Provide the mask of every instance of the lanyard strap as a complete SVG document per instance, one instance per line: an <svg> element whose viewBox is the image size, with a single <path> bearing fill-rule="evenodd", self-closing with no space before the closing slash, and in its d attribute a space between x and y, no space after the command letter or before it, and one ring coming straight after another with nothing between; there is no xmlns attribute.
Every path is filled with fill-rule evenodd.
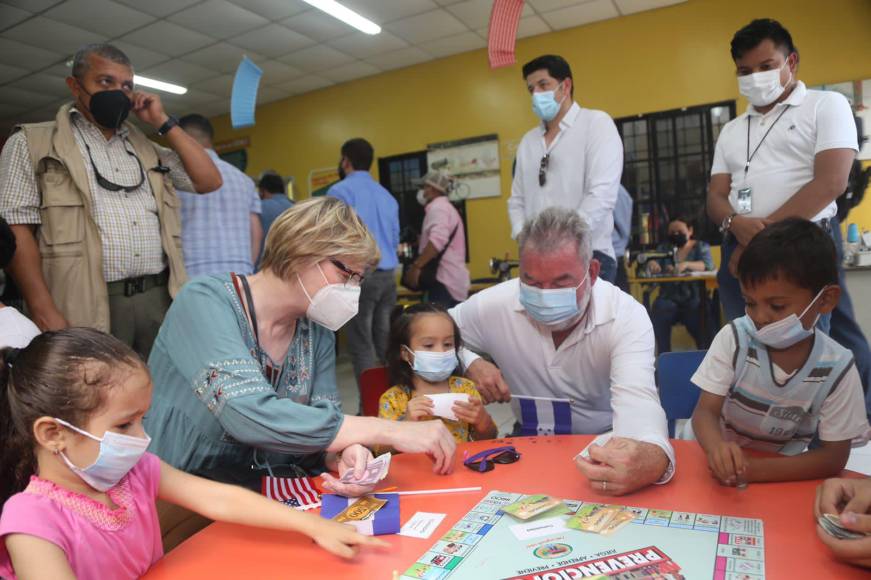
<svg viewBox="0 0 871 580"><path fill-rule="evenodd" d="M744 170L745 178L749 169L750 163L757 152L773 128L790 107L792 105L786 105L783 111L778 116L768 129L751 154L750 151L750 134L751 118L749 114L747 117L747 156Z"/></svg>
<svg viewBox="0 0 871 580"><path fill-rule="evenodd" d="M247 277L243 275L236 275L241 282L244 291L246 302L250 317L255 340L256 345L260 350L259 334L258 325L251 292Z"/></svg>

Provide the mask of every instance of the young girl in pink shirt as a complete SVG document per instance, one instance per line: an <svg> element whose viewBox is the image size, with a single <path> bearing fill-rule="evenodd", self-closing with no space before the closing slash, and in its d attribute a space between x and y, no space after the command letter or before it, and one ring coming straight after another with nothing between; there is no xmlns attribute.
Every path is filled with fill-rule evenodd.
<svg viewBox="0 0 871 580"><path fill-rule="evenodd" d="M176 470L145 450L150 442L141 422L151 403L152 386L148 370L134 352L115 338L91 329L79 328L41 334L26 349L0 349L0 474L0 501L7 499L0 515L0 578L138 578L164 555L155 505L157 497L216 520L300 532L309 536L324 549L343 557L352 557L359 546L386 546L384 542L358 534L351 528L292 508L239 487L210 481Z"/></svg>

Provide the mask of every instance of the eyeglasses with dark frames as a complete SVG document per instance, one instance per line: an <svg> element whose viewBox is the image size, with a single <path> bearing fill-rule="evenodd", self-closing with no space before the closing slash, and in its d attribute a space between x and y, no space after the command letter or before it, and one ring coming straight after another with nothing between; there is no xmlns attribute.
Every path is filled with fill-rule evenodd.
<svg viewBox="0 0 871 580"><path fill-rule="evenodd" d="M542 188L546 183L546 172L548 167L549 159L549 153L544 155L541 159L539 173L539 184Z"/></svg>
<svg viewBox="0 0 871 580"><path fill-rule="evenodd" d="M97 181L98 185L106 190L115 192L123 190L126 194L132 192L140 188L143 184L145 180L145 175L143 165L136 154L125 148L126 152L135 159L139 167L140 176L137 184L127 186L115 183L109 180L100 174L93 159L90 147L85 143L86 150Z"/></svg>
<svg viewBox="0 0 871 580"><path fill-rule="evenodd" d="M512 446L506 446L489 449L478 453L464 459L463 464L470 469L482 473L493 470L496 464L509 464L517 462L522 455Z"/></svg>
<svg viewBox="0 0 871 580"><path fill-rule="evenodd" d="M361 285L365 277L364 273L353 271L340 261L336 259L330 258L329 261L344 274L348 276L345 283L356 282L357 285Z"/></svg>

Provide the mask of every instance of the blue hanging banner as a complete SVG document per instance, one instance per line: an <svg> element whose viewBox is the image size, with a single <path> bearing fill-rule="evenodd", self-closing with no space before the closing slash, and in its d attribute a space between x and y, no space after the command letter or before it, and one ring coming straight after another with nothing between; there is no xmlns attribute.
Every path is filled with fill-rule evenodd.
<svg viewBox="0 0 871 580"><path fill-rule="evenodd" d="M231 123L234 129L253 126L255 122L255 112L259 82L263 71L245 55L237 68L232 90L231 103Z"/></svg>

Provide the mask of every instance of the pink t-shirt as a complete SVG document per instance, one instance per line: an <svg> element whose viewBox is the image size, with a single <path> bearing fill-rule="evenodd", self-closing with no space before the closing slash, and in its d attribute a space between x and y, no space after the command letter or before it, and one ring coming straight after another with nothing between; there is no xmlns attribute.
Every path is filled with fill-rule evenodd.
<svg viewBox="0 0 871 580"><path fill-rule="evenodd" d="M59 546L65 553L76 578L127 579L140 577L164 554L155 503L160 479L160 460L154 454L146 453L135 466L108 494L118 508L113 510L86 496L63 489L51 482L33 476L25 490L13 496L4 504L0 521L0 576L11 579L16 577L3 539L9 534L22 533L40 538Z"/></svg>
<svg viewBox="0 0 871 580"><path fill-rule="evenodd" d="M465 261L465 233L460 214L445 196L440 195L426 205L419 246L420 253L426 248L428 242L432 242L435 248L440 251L445 247L456 226L456 233L442 256L435 278L444 285L455 300L463 301L467 298L470 284L470 276Z"/></svg>

